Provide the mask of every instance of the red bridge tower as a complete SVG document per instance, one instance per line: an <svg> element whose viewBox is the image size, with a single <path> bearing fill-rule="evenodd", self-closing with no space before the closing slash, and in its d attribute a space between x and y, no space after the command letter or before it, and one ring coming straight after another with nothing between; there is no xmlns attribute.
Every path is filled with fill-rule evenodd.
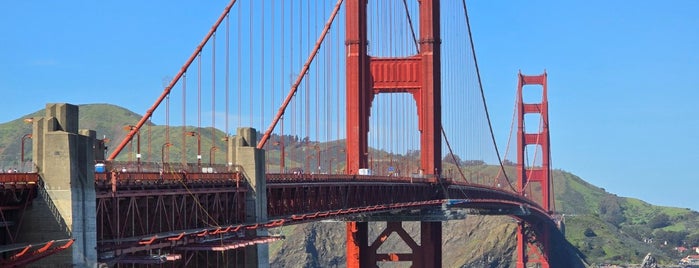
<svg viewBox="0 0 699 268"><path fill-rule="evenodd" d="M440 0L421 0L419 10L419 53L413 56L385 58L370 57L367 52L367 0L348 0L346 4L347 106L347 171L352 174L357 174L359 169L368 168L368 139L370 108L375 95L381 93L410 93L415 99L419 118L421 170L426 176L438 176L441 169L441 124L440 15ZM388 258L395 261L413 261L413 267L441 267L441 222L421 222L421 245L417 245L412 241L406 241L411 247L413 251L411 255L400 254L396 255L376 254L376 247L370 247L368 242L375 246L378 242L368 241L368 228L366 222L348 222L347 227L347 267L374 267L378 261ZM386 231L405 233L400 224L389 223Z"/></svg>
<svg viewBox="0 0 699 268"><path fill-rule="evenodd" d="M542 75L529 76L518 73L517 106L518 125L517 136L518 145L517 160L517 190L521 195L530 194L529 198L538 202L546 212L551 213L551 184L549 128L547 92L547 75L545 71ZM524 221L520 221L517 230L517 268L524 268L529 261L530 255L538 257L530 261L540 263L542 268L549 268L547 253L549 246L550 229L544 228L537 233L538 237L532 237L535 232L528 232ZM541 103L523 103L523 87L527 85L540 85L542 89ZM538 133L526 133L524 125L525 114L538 114L540 118L540 127ZM532 162L532 166L525 166L525 148L529 145L535 145L539 148ZM540 199L535 198L528 189L529 183L537 183L541 186ZM540 242L542 253L532 241ZM537 167L536 160L539 156L541 160L541 165Z"/></svg>

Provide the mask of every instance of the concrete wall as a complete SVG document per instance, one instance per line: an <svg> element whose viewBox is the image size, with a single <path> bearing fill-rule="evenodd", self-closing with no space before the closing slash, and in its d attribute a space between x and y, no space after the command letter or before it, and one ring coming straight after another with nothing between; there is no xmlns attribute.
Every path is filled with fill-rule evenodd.
<svg viewBox="0 0 699 268"><path fill-rule="evenodd" d="M93 267L97 265L96 237L96 200L94 184L95 140L95 132L88 130L78 130L78 106L67 104L46 104L46 117L34 119L33 134L33 153L36 165L44 183L44 187L35 205L37 213L30 213L28 221L33 222L29 225L46 225L45 230L38 232L30 232L34 236L27 236L25 240L40 238L42 241L72 237L75 241L71 248L55 256L48 257L32 266L40 266L43 262L49 267L68 265L75 267ZM49 213L45 214L46 209Z"/></svg>

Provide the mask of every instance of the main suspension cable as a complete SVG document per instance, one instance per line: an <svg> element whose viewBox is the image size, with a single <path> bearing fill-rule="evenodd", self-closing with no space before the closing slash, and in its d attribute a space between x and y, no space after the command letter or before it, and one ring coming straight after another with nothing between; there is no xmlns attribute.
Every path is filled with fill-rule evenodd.
<svg viewBox="0 0 699 268"><path fill-rule="evenodd" d="M471 28L468 14L465 0L462 0L462 4L466 21L467 30L469 35L470 45L472 53L474 60L474 64L477 76L479 86L484 107L487 120L490 131L491 137L496 153L500 167L504 174L510 188L514 191L515 189L512 185L507 175L504 171L504 166L497 145L493 129L491 120L489 114L485 97L484 93L483 86L478 64L477 59L475 52L475 46L473 40Z"/></svg>

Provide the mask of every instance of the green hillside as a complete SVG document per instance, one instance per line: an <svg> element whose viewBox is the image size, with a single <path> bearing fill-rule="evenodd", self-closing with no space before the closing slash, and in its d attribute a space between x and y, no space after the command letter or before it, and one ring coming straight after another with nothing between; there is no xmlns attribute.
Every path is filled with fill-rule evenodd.
<svg viewBox="0 0 699 268"><path fill-rule="evenodd" d="M681 255L673 250L676 246L699 246L699 213L683 208L655 206L634 198L619 197L589 183L571 173L556 169L553 173L556 213L564 215L566 226L565 237L584 257L589 264L604 263L639 263L646 254L651 252L665 264L675 263ZM444 260L446 267L509 267L513 265L512 254L514 245L513 230L515 223L510 217L469 216L466 220L444 223ZM282 233L287 239L270 245L271 263L275 266L296 267L300 266L323 267L344 264L344 242L344 223L339 222L331 223L322 222L288 227L273 231ZM95 129L99 138L105 137L111 140L108 144L110 153L128 132L123 127L135 124L142 116L117 106L104 104L80 105L80 128ZM345 165L343 148L344 140L320 143L289 136L284 138L287 167L314 167L313 163L307 163L309 145L323 147L323 159L333 159L333 170L340 171ZM22 136L31 132L31 124L25 123L23 119L44 115L42 110L0 125L0 169L18 165ZM456 158L469 181L509 188L504 178L494 180L501 167L489 165L477 160L460 160ZM141 129L141 151L144 161L160 161L162 145L166 142L167 127L149 124ZM170 148L169 153L170 161L179 162L183 156L183 142L187 143L184 156L188 162L196 162L197 137L182 136L182 126L171 126ZM185 130L201 132L202 161L209 162L209 152L213 152L217 163L223 163L225 159L224 150L211 150L212 147L225 148L222 131L209 128L197 130L189 125ZM386 162L388 158L397 161L412 159L417 155L391 155L386 152L371 149L375 162ZM444 172L457 180L460 175L454 161L449 158L444 161ZM281 144L268 144L267 158L273 163L279 161ZM135 147L127 146L117 160L135 159ZM505 166L510 181L514 180L514 166ZM27 160L31 158L31 142L27 142L25 151ZM268 165L268 172L279 172L279 165ZM389 242L388 247L400 247Z"/></svg>

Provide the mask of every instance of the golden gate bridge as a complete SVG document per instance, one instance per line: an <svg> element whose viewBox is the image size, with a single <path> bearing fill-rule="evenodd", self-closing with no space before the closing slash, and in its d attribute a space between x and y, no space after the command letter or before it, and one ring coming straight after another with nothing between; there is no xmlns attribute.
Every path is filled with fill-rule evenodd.
<svg viewBox="0 0 699 268"><path fill-rule="evenodd" d="M551 184L546 75L518 75L516 110L516 166L506 168L495 143L478 69L465 1L374 1L354 0L322 1L232 1L228 4L196 48L139 121L125 127L128 133L103 160L107 142L92 135L95 151L75 158L91 163L85 173L76 173L90 194L72 199L90 201L94 193L94 206L65 208L52 173L51 155L33 152L37 173L0 174L3 183L2 216L5 232L4 265L23 265L60 252L70 252L84 263L99 262L120 266L139 264L265 266L266 244L284 238L267 233L267 229L328 219L347 220L346 258L348 267L373 267L384 262L411 262L414 267L442 267L442 221L461 219L460 213L510 215L517 220L517 268L534 262L542 267L576 264L550 243L554 237L560 237ZM18 243L23 210L38 196L49 206L57 222L62 222L69 237L61 240ZM71 107L51 106L45 118L34 120L33 147L35 152L50 142L51 131L78 132ZM395 233L410 247L410 252L385 253L378 250L387 237ZM460 158L486 164L498 172L471 172ZM402 221L420 221L419 241L415 241L403 228ZM526 104L522 98L530 87L542 88L540 101ZM388 222L377 238L369 237L368 226L372 221ZM531 133L524 128L525 115L536 115L538 127ZM164 129L152 130L154 120L165 122ZM79 225L94 218L93 227ZM155 136L165 141L154 145Z"/></svg>

